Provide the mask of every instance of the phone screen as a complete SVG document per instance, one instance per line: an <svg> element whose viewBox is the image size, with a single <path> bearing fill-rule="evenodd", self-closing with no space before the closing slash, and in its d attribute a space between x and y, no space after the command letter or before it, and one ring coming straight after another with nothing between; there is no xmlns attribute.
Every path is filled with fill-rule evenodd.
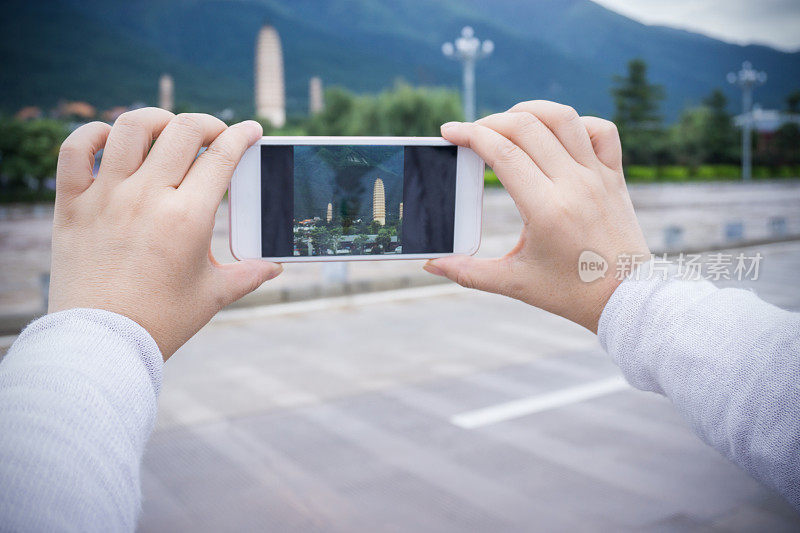
<svg viewBox="0 0 800 533"><path fill-rule="evenodd" d="M262 257L378 255L453 253L454 237L457 146L340 145L261 145L261 181Z"/></svg>

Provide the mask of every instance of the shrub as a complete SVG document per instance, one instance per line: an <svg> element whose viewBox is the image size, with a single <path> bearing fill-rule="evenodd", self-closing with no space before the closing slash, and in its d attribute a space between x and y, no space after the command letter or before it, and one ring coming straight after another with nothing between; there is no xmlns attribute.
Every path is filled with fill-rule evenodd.
<svg viewBox="0 0 800 533"><path fill-rule="evenodd" d="M690 171L688 167L684 166L664 166L657 170L659 179L665 181L685 181L689 179L690 175Z"/></svg>
<svg viewBox="0 0 800 533"><path fill-rule="evenodd" d="M503 187L499 179L491 168L486 168L484 176L484 187Z"/></svg>
<svg viewBox="0 0 800 533"><path fill-rule="evenodd" d="M657 180L657 167L640 165L628 165L625 169L626 180L633 182L652 182Z"/></svg>

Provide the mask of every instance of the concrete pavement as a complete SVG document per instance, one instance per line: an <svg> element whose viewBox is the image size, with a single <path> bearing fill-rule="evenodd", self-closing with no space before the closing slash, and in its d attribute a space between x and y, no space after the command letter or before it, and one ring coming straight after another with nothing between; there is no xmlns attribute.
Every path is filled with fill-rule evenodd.
<svg viewBox="0 0 800 533"><path fill-rule="evenodd" d="M512 300L448 285L225 311L166 364L158 424L144 459L142 531L717 531L798 531L800 518L782 499L747 476L697 439L666 398L618 385L619 372L600 349L595 336L569 322ZM800 242L757 247L764 256L759 281L727 284L752 288L763 298L795 311L800 310ZM495 417L466 429L457 417L494 409ZM507 413L521 401L538 408Z"/></svg>

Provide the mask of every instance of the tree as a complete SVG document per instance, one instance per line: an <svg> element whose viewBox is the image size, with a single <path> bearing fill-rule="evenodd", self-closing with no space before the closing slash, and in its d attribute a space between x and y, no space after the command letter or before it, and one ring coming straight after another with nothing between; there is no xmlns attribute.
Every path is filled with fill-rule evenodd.
<svg viewBox="0 0 800 533"><path fill-rule="evenodd" d="M381 251L385 253L388 251L391 240L391 236L388 230L384 228L378 231L376 238L376 249L378 245Z"/></svg>
<svg viewBox="0 0 800 533"><path fill-rule="evenodd" d="M47 180L55 176L56 167L60 146L68 133L66 127L61 122L50 120L39 120L27 121L5 120L0 123L0 182L4 191L17 191L34 190L40 197L45 190Z"/></svg>
<svg viewBox="0 0 800 533"><path fill-rule="evenodd" d="M403 82L398 82L393 89L381 92L374 101L374 115L369 117L376 125L377 135L434 136L438 136L441 124L453 120L463 120L462 107L458 93L445 89L437 88L413 87Z"/></svg>
<svg viewBox="0 0 800 533"><path fill-rule="evenodd" d="M709 110L702 106L684 110L678 121L670 130L670 140L669 144L677 163L696 168L706 160L707 154L705 132L705 127L709 119Z"/></svg>
<svg viewBox="0 0 800 533"><path fill-rule="evenodd" d="M795 91L786 97L786 107L789 117L792 121L788 121L781 125L776 132L773 140L774 162L780 165L796 165L800 164L800 126L794 120L800 119L800 91Z"/></svg>
<svg viewBox="0 0 800 533"><path fill-rule="evenodd" d="M684 110L679 120L671 130L670 146L678 163L694 167L704 164L712 164L731 163L737 161L738 136L731 116L727 111L727 99L720 90L716 90L703 100L702 106Z"/></svg>
<svg viewBox="0 0 800 533"><path fill-rule="evenodd" d="M325 91L325 110L311 118L308 128L310 135L348 135L353 129L352 123L355 118L359 104L357 97L348 91L338 87L334 87Z"/></svg>
<svg viewBox="0 0 800 533"><path fill-rule="evenodd" d="M462 118L460 99L456 92L440 88L414 87L399 81L393 88L372 96L357 96L342 88L332 88L326 91L326 106L324 111L311 118L308 125L309 135L396 135L413 136L438 135L440 125L445 122Z"/></svg>
<svg viewBox="0 0 800 533"><path fill-rule="evenodd" d="M342 227L334 227L329 230L330 238L330 244L329 246L335 254L338 250L340 245L340 240L342 236L343 232Z"/></svg>
<svg viewBox="0 0 800 533"><path fill-rule="evenodd" d="M363 254L365 245L368 241L368 235L361 233L356 236L353 241L353 253L357 255Z"/></svg>
<svg viewBox="0 0 800 533"><path fill-rule="evenodd" d="M727 99L721 89L717 89L704 99L703 104L708 111L705 123L703 125L703 134L706 150L704 162L714 164L732 163L737 160L738 135L731 115L727 109Z"/></svg>
<svg viewBox="0 0 800 533"><path fill-rule="evenodd" d="M380 222L374 220L370 223L369 228L371 233L374 234L379 232L383 227L380 223Z"/></svg>
<svg viewBox="0 0 800 533"><path fill-rule="evenodd" d="M789 94L786 99L787 108L787 112L791 114L800 114L800 90L796 90Z"/></svg>
<svg viewBox="0 0 800 533"><path fill-rule="evenodd" d="M333 247L333 237L330 231L326 228L318 226L312 229L310 233L310 238L314 251L314 255L328 255L328 251Z"/></svg>
<svg viewBox="0 0 800 533"><path fill-rule="evenodd" d="M649 82L647 76L647 64L642 58L629 61L627 76L614 76L614 86L611 91L615 104L614 120L619 130L622 141L626 163L655 164L663 159L665 150L662 126L662 117L659 112L660 103L664 97L663 87Z"/></svg>

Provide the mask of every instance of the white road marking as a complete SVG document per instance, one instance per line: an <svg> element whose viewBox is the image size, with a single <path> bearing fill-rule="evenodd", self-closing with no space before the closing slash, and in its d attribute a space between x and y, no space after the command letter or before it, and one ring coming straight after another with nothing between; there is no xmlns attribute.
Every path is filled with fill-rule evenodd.
<svg viewBox="0 0 800 533"><path fill-rule="evenodd" d="M260 306L228 309L221 311L213 318L211 322L224 322L238 320L246 320L279 315L296 314L321 311L338 308L368 305L464 293L467 290L453 283L448 283L420 287L332 297L278 304L269 304Z"/></svg>
<svg viewBox="0 0 800 533"><path fill-rule="evenodd" d="M476 410L465 412L451 417L450 422L459 427L466 429L472 429L576 403L615 392L630 389L630 385L620 376L564 389L550 393L512 401Z"/></svg>

